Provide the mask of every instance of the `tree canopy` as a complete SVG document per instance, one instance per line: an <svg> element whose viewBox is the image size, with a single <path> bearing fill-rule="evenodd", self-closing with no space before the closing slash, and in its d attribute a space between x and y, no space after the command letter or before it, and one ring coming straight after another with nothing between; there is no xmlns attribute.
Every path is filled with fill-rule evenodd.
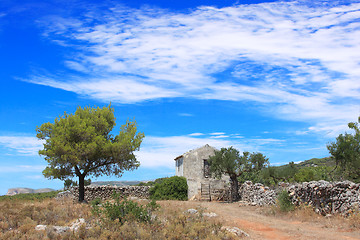
<svg viewBox="0 0 360 240"><path fill-rule="evenodd" d="M336 138L336 142L328 143L327 147L330 153L335 159L337 168L338 166L341 172L346 175L346 177L355 181L360 181L360 130L359 126L360 120L360 115L357 122L350 122L347 126L355 132L352 134L349 133L341 134Z"/></svg>
<svg viewBox="0 0 360 240"><path fill-rule="evenodd" d="M257 172L259 171L269 164L268 158L267 158L261 153L254 153L244 152L241 156L239 151L232 147L227 148L223 148L219 151L215 149L215 154L209 158L210 171L215 177L220 178L225 174L229 176L231 180L232 188L232 200L239 200L238 191L238 178L245 173L250 172Z"/></svg>
<svg viewBox="0 0 360 240"><path fill-rule="evenodd" d="M137 125L135 121L128 121L121 127L118 135L114 136L110 133L115 125L114 109L109 105L108 107L98 108L85 107L85 108L78 107L74 114L65 114L55 119L54 123L45 123L36 128L37 137L45 141L43 149L39 151L39 154L45 156L48 165L43 172L44 176L51 179L57 179L64 180L76 176L79 178L79 201L84 201L84 180L85 176L114 175L120 177L125 170L133 170L139 167L140 163L137 160L134 151L139 150L144 134L137 132Z"/></svg>

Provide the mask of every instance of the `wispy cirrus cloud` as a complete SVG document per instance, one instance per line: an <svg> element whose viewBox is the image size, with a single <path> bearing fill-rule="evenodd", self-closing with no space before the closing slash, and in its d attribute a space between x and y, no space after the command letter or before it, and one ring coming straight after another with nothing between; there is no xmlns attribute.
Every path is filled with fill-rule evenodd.
<svg viewBox="0 0 360 240"><path fill-rule="evenodd" d="M204 137L188 136L172 136L164 137L148 136L145 138L142 146L140 152L138 152L138 158L142 166L147 167L157 167L161 166L170 167L174 167L174 158L188 151L202 146L208 144L214 147L219 148L230 145L232 142L217 139L213 139Z"/></svg>
<svg viewBox="0 0 360 240"><path fill-rule="evenodd" d="M160 137L154 136L148 136L145 138L140 151L137 153L138 159L141 163L141 166L148 167L174 167L174 159L178 156L188 151L202 146L208 144L218 149L232 146L241 151L256 152L262 150L266 150L272 147L281 147L285 140L269 138L249 138L245 139L236 137L239 135L220 133L194 133L194 134L175 136Z"/></svg>
<svg viewBox="0 0 360 240"><path fill-rule="evenodd" d="M4 173L8 173L25 172L40 172L46 168L46 166L44 165L21 165L9 166L4 165L0 166L0 172Z"/></svg>
<svg viewBox="0 0 360 240"><path fill-rule="evenodd" d="M29 81L36 83L62 89L100 100L124 103L133 103L164 98L172 98L183 97L195 99L211 99L233 101L244 101L257 104L260 110L281 118L307 122L313 125L308 131L318 131L333 135L346 127L346 123L356 118L360 111L359 101L360 95L360 20L360 4L354 0L347 3L322 1L318 4L311 1L293 1L243 5L222 8L208 7L200 7L187 13L176 13L154 8L132 9L122 6L113 6L99 16L95 9L80 17L62 18L54 24L43 21L47 37L62 44L76 49L78 54L70 56L65 62L66 66L80 73L64 77L35 76Z"/></svg>
<svg viewBox="0 0 360 240"><path fill-rule="evenodd" d="M0 146L2 146L8 149L16 152L16 154L25 155L37 155L39 150L43 148L43 141L39 140L35 137L21 136L0 136Z"/></svg>

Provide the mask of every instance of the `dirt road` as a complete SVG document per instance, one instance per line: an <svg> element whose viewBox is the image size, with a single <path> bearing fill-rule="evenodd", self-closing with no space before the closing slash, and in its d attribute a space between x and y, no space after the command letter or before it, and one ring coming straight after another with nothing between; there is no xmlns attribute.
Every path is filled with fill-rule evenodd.
<svg viewBox="0 0 360 240"><path fill-rule="evenodd" d="M217 217L224 225L238 227L250 235L250 239L265 239L288 240L292 239L314 240L318 239L325 240L336 240L343 239L347 240L360 239L360 229L356 229L345 227L341 222L330 219L315 216L316 219L310 219L307 221L300 220L289 216L279 216L269 215L264 213L264 208L247 206L239 206L239 203L196 202L183 202L171 201L169 202L163 202L160 204L169 204L179 209L194 208L206 208L205 212L213 212L217 214Z"/></svg>

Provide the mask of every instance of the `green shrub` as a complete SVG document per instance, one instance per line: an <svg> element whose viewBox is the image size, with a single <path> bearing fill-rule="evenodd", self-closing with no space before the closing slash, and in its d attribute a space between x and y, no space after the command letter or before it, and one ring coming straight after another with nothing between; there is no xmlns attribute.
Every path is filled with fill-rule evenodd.
<svg viewBox="0 0 360 240"><path fill-rule="evenodd" d="M90 202L91 206L96 206L100 204L102 203L100 202L102 202L100 198L96 198Z"/></svg>
<svg viewBox="0 0 360 240"><path fill-rule="evenodd" d="M166 178L159 178L153 181L149 181L145 183L146 182L141 182L138 184L136 185L139 186L153 186L157 184L157 183L161 183L162 182L166 179L168 179L168 177L164 177Z"/></svg>
<svg viewBox="0 0 360 240"><path fill-rule="evenodd" d="M174 176L169 178L163 179L161 183L156 183L155 186L150 189L150 197L151 199L160 200L187 200L187 196L188 188L186 178L177 176Z"/></svg>
<svg viewBox="0 0 360 240"><path fill-rule="evenodd" d="M293 211L295 208L294 204L292 203L291 198L289 194L286 190L283 190L279 195L277 199L277 203L280 210L284 212Z"/></svg>
<svg viewBox="0 0 360 240"><path fill-rule="evenodd" d="M151 202L144 206L141 205L136 202L131 201L126 199L120 199L120 194L114 193L113 197L115 201L113 202L108 201L102 204L100 201L92 201L91 206L92 204L92 213L95 215L100 217L103 222L110 220L111 221L118 219L119 223L124 224L126 221L133 220L140 222L151 222L151 218L152 214L151 213L156 210L160 207L155 201L151 201Z"/></svg>

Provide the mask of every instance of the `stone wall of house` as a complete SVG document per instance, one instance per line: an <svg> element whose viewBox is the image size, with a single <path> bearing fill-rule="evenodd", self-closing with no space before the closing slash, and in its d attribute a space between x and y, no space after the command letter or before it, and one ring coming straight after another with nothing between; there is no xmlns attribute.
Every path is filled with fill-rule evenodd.
<svg viewBox="0 0 360 240"><path fill-rule="evenodd" d="M296 205L304 204L304 203L314 207L315 211L323 215L335 213L339 213L344 215L348 215L353 211L359 211L360 201L360 184L356 184L352 182L348 181L339 182L315 181L307 182L291 185L287 187L288 192L292 198L293 203Z"/></svg>
<svg viewBox="0 0 360 240"><path fill-rule="evenodd" d="M203 184L210 183L210 189L214 189L214 194L220 189L224 188L224 184L229 181L229 177L224 175L221 180L216 179L209 176L205 170L206 161L208 161L209 157L214 155L215 148L208 145L204 145L204 146L187 152L182 155L175 158L176 171L176 175L185 177L187 179L188 189L188 199L198 196L201 192L201 185Z"/></svg>
<svg viewBox="0 0 360 240"><path fill-rule="evenodd" d="M136 197L142 199L148 199L150 195L149 196L149 192L150 186L111 186L107 185L101 186L85 186L85 200L89 202L97 198L104 200L112 198L114 192L119 193L121 197ZM57 198L65 197L69 197L75 200L79 199L78 198L78 187L72 187L69 191L65 192L59 194Z"/></svg>

